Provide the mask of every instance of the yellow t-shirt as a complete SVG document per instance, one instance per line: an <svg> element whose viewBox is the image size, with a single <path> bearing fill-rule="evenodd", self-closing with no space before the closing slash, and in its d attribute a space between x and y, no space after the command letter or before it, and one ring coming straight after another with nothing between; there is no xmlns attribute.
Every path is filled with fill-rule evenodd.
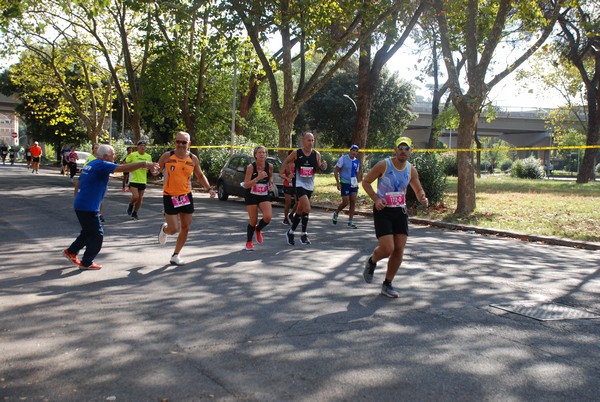
<svg viewBox="0 0 600 402"><path fill-rule="evenodd" d="M147 168L142 168L132 171L130 174L130 183L147 184ZM126 163L147 162L152 162L152 158L149 154L145 153L143 155L136 151L134 151L127 156L125 160Z"/></svg>
<svg viewBox="0 0 600 402"><path fill-rule="evenodd" d="M194 170L194 162L189 153L183 158L178 158L175 154L171 154L165 163L163 194L170 196L178 196L190 193L191 191L191 184L190 180Z"/></svg>

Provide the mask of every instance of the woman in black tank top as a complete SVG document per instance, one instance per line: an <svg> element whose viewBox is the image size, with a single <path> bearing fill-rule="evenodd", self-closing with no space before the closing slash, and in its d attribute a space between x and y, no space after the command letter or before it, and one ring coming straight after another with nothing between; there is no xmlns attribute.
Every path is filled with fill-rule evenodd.
<svg viewBox="0 0 600 402"><path fill-rule="evenodd" d="M266 162L267 152L265 146L259 146L254 149L254 154L255 162L247 166L244 183L246 204L249 217L249 223L247 227L247 238L245 250L251 251L254 249L253 242L254 235L256 232L256 240L259 244L263 243L263 239L262 230L270 223L272 216L272 208L269 196L269 191L273 186L272 178L273 176L273 165ZM259 208L262 213L262 217L257 224Z"/></svg>

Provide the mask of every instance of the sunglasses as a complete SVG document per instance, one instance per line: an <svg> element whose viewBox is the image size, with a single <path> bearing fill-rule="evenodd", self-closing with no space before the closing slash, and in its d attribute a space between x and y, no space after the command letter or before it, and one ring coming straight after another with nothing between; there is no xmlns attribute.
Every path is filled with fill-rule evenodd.
<svg viewBox="0 0 600 402"><path fill-rule="evenodd" d="M406 146L398 145L397 148L398 150L403 151L401 150L410 151L411 149L411 147L410 146Z"/></svg>
<svg viewBox="0 0 600 402"><path fill-rule="evenodd" d="M174 142L177 144L186 145L188 142L189 141L177 140Z"/></svg>

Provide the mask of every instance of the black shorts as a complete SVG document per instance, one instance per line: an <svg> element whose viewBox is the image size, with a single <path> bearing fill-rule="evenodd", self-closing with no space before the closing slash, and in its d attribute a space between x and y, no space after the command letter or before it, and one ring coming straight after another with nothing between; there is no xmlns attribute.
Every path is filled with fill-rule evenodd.
<svg viewBox="0 0 600 402"><path fill-rule="evenodd" d="M175 207L173 203L172 196L167 195L163 195L163 205L165 214L170 215L178 215L179 213L192 214L194 213L194 205L193 200L192 193L187 194L190 200L190 204L178 207Z"/></svg>
<svg viewBox="0 0 600 402"><path fill-rule="evenodd" d="M303 187L296 187L296 191L295 193L298 199L305 195L310 199L312 195L313 191L304 189Z"/></svg>
<svg viewBox="0 0 600 402"><path fill-rule="evenodd" d="M257 205L263 202L270 202L270 196L268 195L258 195L252 194L247 193L245 196L245 201L246 205Z"/></svg>
<svg viewBox="0 0 600 402"><path fill-rule="evenodd" d="M33 162L40 162L40 157L33 157Z"/></svg>
<svg viewBox="0 0 600 402"><path fill-rule="evenodd" d="M284 194L288 194L294 196L296 193L295 188L292 186L284 186L283 189Z"/></svg>
<svg viewBox="0 0 600 402"><path fill-rule="evenodd" d="M373 215L376 237L379 238L386 235L392 235L401 234L408 235L408 215L405 208L393 208L387 207L382 210L377 210L374 205L373 210Z"/></svg>
<svg viewBox="0 0 600 402"><path fill-rule="evenodd" d="M143 183L129 183L129 187L133 187L139 189L137 190L143 191L145 190L147 185Z"/></svg>

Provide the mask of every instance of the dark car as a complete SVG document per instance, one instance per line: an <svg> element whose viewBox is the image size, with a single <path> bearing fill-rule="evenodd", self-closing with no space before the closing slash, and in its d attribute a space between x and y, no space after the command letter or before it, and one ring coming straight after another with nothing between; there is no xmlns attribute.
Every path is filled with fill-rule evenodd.
<svg viewBox="0 0 600 402"><path fill-rule="evenodd" d="M236 154L229 157L220 173L217 184L219 200L226 201L229 196L233 196L244 197L245 190L241 185L245 178L246 167L254 161L253 156L242 154ZM273 164L273 182L275 186L275 191L270 191L271 199L276 200L283 199L283 181L278 174L282 163L280 159L275 157L267 157L267 162Z"/></svg>

